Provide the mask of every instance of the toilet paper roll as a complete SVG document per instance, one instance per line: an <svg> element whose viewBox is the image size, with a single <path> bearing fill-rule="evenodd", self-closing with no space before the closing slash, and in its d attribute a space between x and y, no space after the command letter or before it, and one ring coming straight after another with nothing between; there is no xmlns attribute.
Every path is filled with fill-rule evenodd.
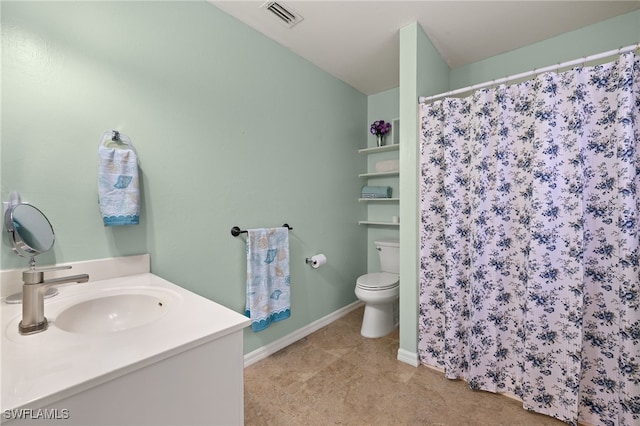
<svg viewBox="0 0 640 426"><path fill-rule="evenodd" d="M316 269L326 264L327 263L327 259L325 255L323 254L318 254L311 257L311 264L312 268L316 268Z"/></svg>

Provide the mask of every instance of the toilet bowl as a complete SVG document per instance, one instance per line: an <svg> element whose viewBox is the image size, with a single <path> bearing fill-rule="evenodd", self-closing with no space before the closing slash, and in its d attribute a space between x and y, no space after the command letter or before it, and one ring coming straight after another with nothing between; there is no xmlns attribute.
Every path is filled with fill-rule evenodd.
<svg viewBox="0 0 640 426"><path fill-rule="evenodd" d="M365 307L361 331L362 337L373 338L382 337L392 332L397 325L394 313L394 309L399 296L399 240L380 240L375 242L380 258L382 272L371 273L360 276L356 282L355 293L359 300L365 303Z"/></svg>

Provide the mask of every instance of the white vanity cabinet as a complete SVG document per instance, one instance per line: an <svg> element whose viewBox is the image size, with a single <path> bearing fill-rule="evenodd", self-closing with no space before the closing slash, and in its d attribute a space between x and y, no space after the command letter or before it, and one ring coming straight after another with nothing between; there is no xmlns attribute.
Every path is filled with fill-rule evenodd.
<svg viewBox="0 0 640 426"><path fill-rule="evenodd" d="M68 413L68 419L51 423L77 426L106 425L243 425L244 418L242 331L238 331L133 371L47 406L44 411L61 416ZM12 421L8 425L34 424L32 422ZM36 424L48 424L39 420Z"/></svg>
<svg viewBox="0 0 640 426"><path fill-rule="evenodd" d="M148 272L148 256L144 255L134 262L128 258L74 264L74 269L96 278L104 278L104 271L131 270L129 263L141 263L143 271L135 271L133 275L105 279L91 280L85 284L60 287L58 296L45 300L45 314L50 322L47 331L31 335L19 335L17 325L21 317L21 305L1 304L2 334L2 374L1 423L9 426L40 425L242 425L244 421L243 358L243 328L251 323L247 317ZM63 323L63 315L86 302L108 301L114 295L127 299L128 295L148 295L151 299L137 298L133 300L153 300L156 307L165 311L144 324L132 323L122 329L110 330L108 322L113 315L100 315L99 309L81 311L79 320L94 327L69 330ZM0 271L0 278L14 280L15 271ZM137 301L133 308L138 312L141 304ZM120 317L125 317L127 312L123 310Z"/></svg>

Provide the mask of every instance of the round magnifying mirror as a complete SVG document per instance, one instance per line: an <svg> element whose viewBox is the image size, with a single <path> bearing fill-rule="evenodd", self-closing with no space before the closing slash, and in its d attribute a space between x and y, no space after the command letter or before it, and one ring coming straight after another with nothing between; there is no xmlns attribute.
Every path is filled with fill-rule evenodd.
<svg viewBox="0 0 640 426"><path fill-rule="evenodd" d="M55 235L52 227L46 216L37 208L29 204L22 203L10 207L5 214L5 225L12 238L13 248L18 254L24 257L32 257L39 254L44 253L51 249L54 243Z"/></svg>

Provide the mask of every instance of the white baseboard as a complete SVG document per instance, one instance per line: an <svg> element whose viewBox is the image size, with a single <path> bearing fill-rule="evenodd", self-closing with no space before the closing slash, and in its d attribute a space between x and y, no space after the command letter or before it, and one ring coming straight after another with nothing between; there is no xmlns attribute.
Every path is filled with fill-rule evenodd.
<svg viewBox="0 0 640 426"><path fill-rule="evenodd" d="M415 352L411 352L407 350L400 348L399 347L398 352L397 359L400 361L415 367L418 367L420 364L418 357L418 354Z"/></svg>
<svg viewBox="0 0 640 426"><path fill-rule="evenodd" d="M293 332L277 340L244 355L244 364L245 368L267 357L318 330L342 317L361 306L364 302L356 301L352 303Z"/></svg>

